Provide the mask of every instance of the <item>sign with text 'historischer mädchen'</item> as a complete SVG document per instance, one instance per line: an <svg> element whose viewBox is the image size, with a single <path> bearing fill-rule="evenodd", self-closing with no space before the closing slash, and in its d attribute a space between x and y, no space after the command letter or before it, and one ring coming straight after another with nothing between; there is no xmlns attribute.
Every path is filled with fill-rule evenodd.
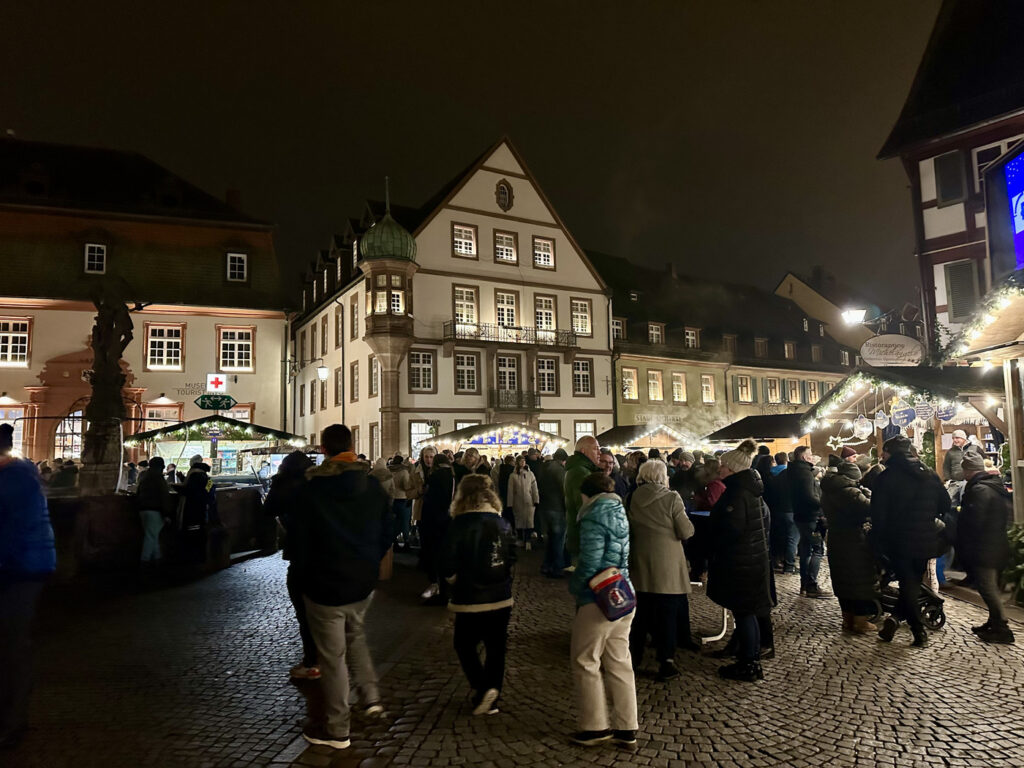
<svg viewBox="0 0 1024 768"><path fill-rule="evenodd" d="M862 346L860 352L861 358L866 364L877 367L914 366L920 365L924 358L924 348L920 341L911 337L895 334L885 334L869 338Z"/></svg>

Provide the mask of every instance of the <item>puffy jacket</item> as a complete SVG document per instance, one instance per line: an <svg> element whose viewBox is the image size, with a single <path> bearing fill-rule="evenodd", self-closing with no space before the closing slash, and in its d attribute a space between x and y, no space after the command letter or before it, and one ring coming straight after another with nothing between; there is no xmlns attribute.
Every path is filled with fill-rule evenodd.
<svg viewBox="0 0 1024 768"><path fill-rule="evenodd" d="M306 474L308 482L302 487L296 502L304 511L292 518L289 533L292 561L300 571L299 587L310 599L322 605L344 605L365 599L372 591L378 579L380 561L392 545L391 504L376 479L368 476L366 463L341 460L337 456L318 467L311 467Z"/></svg>
<svg viewBox="0 0 1024 768"><path fill-rule="evenodd" d="M450 517L450 507L455 493L455 481L452 469L446 465L435 466L427 478L421 515L421 521L429 525L446 525Z"/></svg>
<svg viewBox="0 0 1024 768"><path fill-rule="evenodd" d="M821 516L820 489L818 482L814 476L813 466L808 462L800 460L794 460L788 464L787 472L791 503L795 522L816 523Z"/></svg>
<svg viewBox="0 0 1024 768"><path fill-rule="evenodd" d="M577 451L567 460L563 487L564 493L566 520L566 546L572 556L578 555L580 544L579 525L578 521L580 508L582 503L580 488L584 479L598 469L588 457Z"/></svg>
<svg viewBox="0 0 1024 768"><path fill-rule="evenodd" d="M136 490L136 506L138 510L155 510L164 515L169 514L170 492L165 476L162 471L147 469L140 476Z"/></svg>
<svg viewBox="0 0 1024 768"><path fill-rule="evenodd" d="M871 511L874 540L882 554L892 557L923 559L934 557L939 548L935 519L946 516L950 510L950 498L942 482L934 472L922 465L920 461L895 453L886 463L886 468L877 477L872 488Z"/></svg>
<svg viewBox="0 0 1024 768"><path fill-rule="evenodd" d="M691 591L689 569L681 542L694 535L694 526L687 515L679 494L663 486L647 483L640 485L633 494L628 512L631 539L630 570L636 591L663 594L686 594Z"/></svg>
<svg viewBox="0 0 1024 768"><path fill-rule="evenodd" d="M512 508L516 527L527 529L534 527L534 518L535 506L539 501L539 495L536 477L526 466L522 472L515 472L510 476L508 490L508 506Z"/></svg>
<svg viewBox="0 0 1024 768"><path fill-rule="evenodd" d="M956 550L965 566L1004 569L1010 562L1010 549L1006 530L1012 515L1012 498L999 477L991 474L978 473L968 481L962 499L957 527L958 531Z"/></svg>
<svg viewBox="0 0 1024 768"><path fill-rule="evenodd" d="M772 514L777 520L786 515L793 514L793 507L789 483L789 476L786 464L771 467L767 476L762 478L765 487L764 498L770 509Z"/></svg>
<svg viewBox="0 0 1024 768"><path fill-rule="evenodd" d="M564 515L565 511L564 480L566 472L565 466L560 461L553 460L543 463L537 475L539 497L538 511L554 511Z"/></svg>
<svg viewBox="0 0 1024 768"><path fill-rule="evenodd" d="M577 607L595 601L588 583L593 576L609 567L619 568L625 578L629 579L628 567L630 552L629 523L621 499L615 494L604 493L594 497L579 512L579 550L578 561L569 583L570 592L576 597Z"/></svg>
<svg viewBox="0 0 1024 768"><path fill-rule="evenodd" d="M828 523L828 560L832 585L835 594L838 598L854 600L874 600L877 596L877 564L863 527L871 516L871 503L869 497L859 485L860 471L856 466L848 462L842 462L836 473L825 476L821 481L823 511Z"/></svg>
<svg viewBox="0 0 1024 768"><path fill-rule="evenodd" d="M441 574L451 586L449 608L454 612L481 612L501 609L512 605L512 579L516 553L515 535L507 521L493 510L463 512L454 516L447 530L442 552Z"/></svg>
<svg viewBox="0 0 1024 768"><path fill-rule="evenodd" d="M710 518L712 552L708 569L707 595L712 601L738 614L766 615L772 607L770 592L770 574L767 533L762 501L763 485L757 473L749 469L724 478L725 491L712 508Z"/></svg>
<svg viewBox="0 0 1024 768"><path fill-rule="evenodd" d="M943 462L943 479L947 481L961 481L964 479L961 464L964 454L964 449L953 445L945 454Z"/></svg>
<svg viewBox="0 0 1024 768"><path fill-rule="evenodd" d="M54 537L38 470L31 461L0 456L0 581L41 579L56 569L56 555Z"/></svg>
<svg viewBox="0 0 1024 768"><path fill-rule="evenodd" d="M410 478L408 468L403 464L399 465L389 465L389 471L391 472L393 481L393 496L394 500L405 500L407 497L406 493L410 485Z"/></svg>

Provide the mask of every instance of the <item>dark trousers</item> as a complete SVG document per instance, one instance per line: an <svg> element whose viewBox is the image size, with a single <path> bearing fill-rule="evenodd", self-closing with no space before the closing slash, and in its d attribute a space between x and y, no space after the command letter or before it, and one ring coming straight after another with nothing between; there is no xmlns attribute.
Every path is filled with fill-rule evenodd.
<svg viewBox="0 0 1024 768"><path fill-rule="evenodd" d="M31 627L38 599L43 586L43 581L16 580L5 583L0 582L0 739L14 736L27 727L29 703L32 686L32 658Z"/></svg>
<svg viewBox="0 0 1024 768"><path fill-rule="evenodd" d="M758 618L753 614L733 614L736 626L735 631L737 642L736 656L738 661L744 663L753 662L759 659L761 646L760 629Z"/></svg>
<svg viewBox="0 0 1024 768"><path fill-rule="evenodd" d="M824 543L822 535L817 531L817 522L797 522L799 533L798 555L799 559L799 568L802 587L816 586L820 568L821 561L824 555Z"/></svg>
<svg viewBox="0 0 1024 768"><path fill-rule="evenodd" d="M846 598L838 598L841 611L850 613L856 616L874 616L876 611L875 604L871 601Z"/></svg>
<svg viewBox="0 0 1024 768"><path fill-rule="evenodd" d="M393 502L393 513L395 521L396 533L396 539L400 534L403 546L408 546L410 542L411 510L411 502L407 499L395 499Z"/></svg>
<svg viewBox="0 0 1024 768"><path fill-rule="evenodd" d="M659 663L674 660L677 642L679 603L686 603L686 613L688 618L688 603L686 595L638 592L636 610L629 637L630 653L635 667L641 666L648 633L652 637Z"/></svg>
<svg viewBox="0 0 1024 768"><path fill-rule="evenodd" d="M544 561L541 569L542 573L559 574L564 570L566 563L564 558L566 521L564 510L537 510L537 516L541 521L547 536Z"/></svg>
<svg viewBox="0 0 1024 768"><path fill-rule="evenodd" d="M774 633L773 626L770 614L757 617L758 628L759 632L759 644L760 648L766 649L774 647Z"/></svg>
<svg viewBox="0 0 1024 768"><path fill-rule="evenodd" d="M694 535L683 543L687 559L690 566L690 581L701 581L701 576L707 571L708 563L711 552L712 539L710 517L695 515L690 518L694 526Z"/></svg>
<svg viewBox="0 0 1024 768"><path fill-rule="evenodd" d="M463 670L472 689L480 693L492 688L501 690L504 676L508 629L511 607L476 613L456 613L453 645ZM481 662L479 647L482 642L484 650L484 658Z"/></svg>
<svg viewBox="0 0 1024 768"><path fill-rule="evenodd" d="M918 603L921 587L921 583L927 564L927 560L901 557L894 557L891 561L892 570L898 581L899 591L898 618L905 620L912 630L916 632L922 629L922 625Z"/></svg>
<svg viewBox="0 0 1024 768"><path fill-rule="evenodd" d="M301 589L298 584L298 575L294 566L289 566L287 573L286 582L288 595L293 606L298 623L303 652L302 659L302 665L309 667L317 664L317 648L308 622L305 602Z"/></svg>
<svg viewBox="0 0 1024 768"><path fill-rule="evenodd" d="M794 519L793 513L772 514L771 546L773 562L781 562L785 570L794 570L797 566L797 553L800 534Z"/></svg>
<svg viewBox="0 0 1024 768"><path fill-rule="evenodd" d="M421 519L419 523L421 549L420 554L420 565L426 572L431 583L439 583L440 564L447 525L447 521Z"/></svg>
<svg viewBox="0 0 1024 768"><path fill-rule="evenodd" d="M995 568L975 567L973 571L979 593L989 610L988 624L998 627L1006 625L1006 616L1003 601L1003 596L1000 591L998 583L998 572Z"/></svg>

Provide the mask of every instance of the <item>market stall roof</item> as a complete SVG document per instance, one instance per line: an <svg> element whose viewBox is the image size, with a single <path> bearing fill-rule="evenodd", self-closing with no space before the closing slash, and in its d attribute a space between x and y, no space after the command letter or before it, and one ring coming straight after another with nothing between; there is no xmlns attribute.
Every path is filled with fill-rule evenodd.
<svg viewBox="0 0 1024 768"><path fill-rule="evenodd" d="M803 415L802 422L806 431L812 431L817 421L825 417L838 418L843 415L853 415L860 404L880 389L894 391L897 395L916 400L954 401L958 398L967 399L974 405L977 398L1002 397L1004 393L1002 371L992 367L951 366L938 368L925 366L901 367L882 367L860 366L840 382Z"/></svg>
<svg viewBox="0 0 1024 768"><path fill-rule="evenodd" d="M419 441L416 446L422 446L442 444L453 445L467 444L485 446L525 446L549 443L561 447L569 442L558 435L533 428L525 424L510 422L509 423L483 424L466 427Z"/></svg>
<svg viewBox="0 0 1024 768"><path fill-rule="evenodd" d="M305 446L307 442L303 437L282 431L257 425L220 415L213 415L190 421L172 424L156 429L127 436L125 442L128 446L152 440L186 430L196 429L207 425L221 424L243 430L266 439L273 439L286 442L296 447Z"/></svg>
<svg viewBox="0 0 1024 768"><path fill-rule="evenodd" d="M987 363L1001 362L1006 359L1020 357L1024 351L1020 348L1024 341L1024 275L1019 271L1013 273L987 294L981 304L961 330L948 346L947 358Z"/></svg>
<svg viewBox="0 0 1024 768"><path fill-rule="evenodd" d="M807 433L800 425L804 415L796 412L786 414L775 414L747 416L705 437L705 442L726 442L737 441L749 438L756 440L796 439L801 437Z"/></svg>
<svg viewBox="0 0 1024 768"><path fill-rule="evenodd" d="M622 449L639 446L640 442L655 437L660 434L665 436L667 441L658 446L650 445L645 447L677 446L684 447L697 441L692 439L672 428L661 424L642 424L615 427L596 436L600 445L612 449Z"/></svg>

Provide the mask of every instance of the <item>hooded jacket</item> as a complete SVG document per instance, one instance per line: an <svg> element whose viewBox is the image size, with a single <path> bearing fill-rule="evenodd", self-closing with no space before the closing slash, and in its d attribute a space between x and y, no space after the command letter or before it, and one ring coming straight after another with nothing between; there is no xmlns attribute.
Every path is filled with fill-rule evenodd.
<svg viewBox="0 0 1024 768"><path fill-rule="evenodd" d="M808 462L797 459L788 464L787 475L791 503L795 522L816 524L821 516L820 488L814 475L813 466Z"/></svg>
<svg viewBox="0 0 1024 768"><path fill-rule="evenodd" d="M544 463L537 474L539 497L538 511L552 511L564 516L565 510L564 481L566 470L562 462L553 459Z"/></svg>
<svg viewBox="0 0 1024 768"><path fill-rule="evenodd" d="M766 615L772 608L767 533L762 502L763 484L757 473L752 468L724 477L725 491L711 510L710 519L712 550L708 571L707 595L715 603L738 614Z"/></svg>
<svg viewBox="0 0 1024 768"><path fill-rule="evenodd" d="M957 554L967 567L1003 569L1010 563L1010 549L1007 534L1008 523L1012 517L1012 497L998 476L979 472L968 481L963 495L957 526Z"/></svg>
<svg viewBox="0 0 1024 768"><path fill-rule="evenodd" d="M867 494L858 484L861 474L859 468L848 462L842 462L834 474L827 475L821 482L823 511L828 523L828 546L827 553L833 591L838 598L853 600L874 600L877 596L877 566L863 527L871 516L871 502Z"/></svg>
<svg viewBox="0 0 1024 768"><path fill-rule="evenodd" d="M513 606L512 585L513 569L516 559L515 536L508 522L497 512L487 509L460 513L454 516L447 529L442 554L441 574L451 586L448 609L454 612L473 613L497 610Z"/></svg>
<svg viewBox="0 0 1024 768"><path fill-rule="evenodd" d="M522 472L516 471L509 477L507 505L513 509L516 528L529 529L534 527L534 519L535 507L539 500L539 495L537 481L535 476L528 466L525 466Z"/></svg>
<svg viewBox="0 0 1024 768"><path fill-rule="evenodd" d="M391 504L376 479L368 475L365 463L345 460L338 456L306 471L308 481L299 494L297 502L303 510L303 514L294 516L290 533L292 561L299 568L299 588L313 601L322 605L344 605L365 599L372 591L378 578L380 561L392 545Z"/></svg>
<svg viewBox="0 0 1024 768"><path fill-rule="evenodd" d="M579 553L580 542L578 518L582 501L580 490L582 483L586 476L598 470L597 466L585 455L577 451L567 460L565 469L564 492L566 519L566 547L573 556Z"/></svg>
<svg viewBox="0 0 1024 768"><path fill-rule="evenodd" d="M603 493L592 498L588 504L578 511L579 552L577 564L569 583L570 592L576 597L577 607L594 602L593 593L588 584L589 580L598 573L609 567L617 567L625 578L629 579L629 562L630 550L629 523L621 499L615 494Z"/></svg>
<svg viewBox="0 0 1024 768"><path fill-rule="evenodd" d="M778 519L793 514L793 507L789 483L788 464L771 466L766 477L762 478L765 487L764 498L769 507L774 518Z"/></svg>
<svg viewBox="0 0 1024 768"><path fill-rule="evenodd" d="M54 537L38 471L32 462L8 457L0 457L0 582L19 580L38 580L53 572L56 567L56 555Z"/></svg>
<svg viewBox="0 0 1024 768"><path fill-rule="evenodd" d="M876 547L886 556L926 560L936 555L939 545L935 519L946 516L951 507L949 495L938 476L919 461L902 454L892 454L886 464L886 468L876 478L872 489L871 516Z"/></svg>
<svg viewBox="0 0 1024 768"><path fill-rule="evenodd" d="M964 454L964 449L956 446L951 446L945 454L943 462L943 479L949 481L962 481L964 478L961 464Z"/></svg>
<svg viewBox="0 0 1024 768"><path fill-rule="evenodd" d="M628 514L631 537L631 550L630 559L633 584L637 591L662 594L686 594L691 591L689 570L682 544L694 534L694 526L687 515L680 495L667 487L645 482L633 493Z"/></svg>

